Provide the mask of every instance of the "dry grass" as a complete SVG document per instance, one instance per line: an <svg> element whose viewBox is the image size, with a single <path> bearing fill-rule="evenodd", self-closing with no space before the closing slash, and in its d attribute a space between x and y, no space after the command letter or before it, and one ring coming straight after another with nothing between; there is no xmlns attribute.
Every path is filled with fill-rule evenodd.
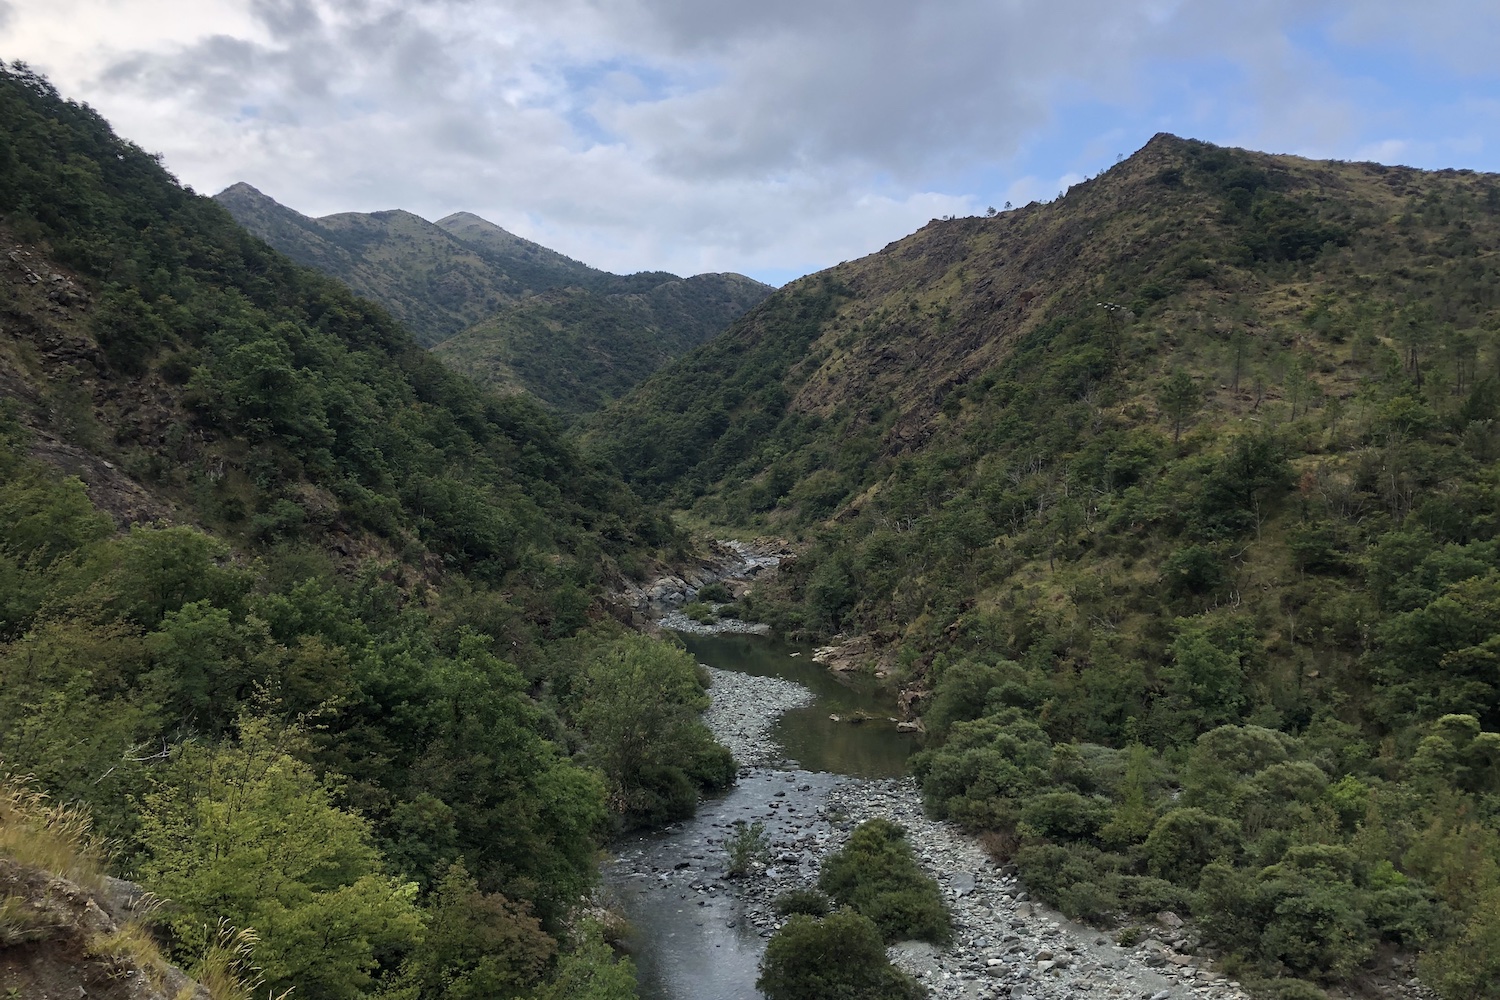
<svg viewBox="0 0 1500 1000"><path fill-rule="evenodd" d="M52 803L46 794L32 787L28 778L0 774L0 857L7 857L21 864L45 870L95 892L101 888L105 855L103 844L92 832L91 818L83 808Z"/></svg>
<svg viewBox="0 0 1500 1000"><path fill-rule="evenodd" d="M121 968L133 968L139 970L157 991L162 990L171 968L144 920L133 920L117 929L114 933L94 938L88 942L88 954Z"/></svg>
<svg viewBox="0 0 1500 1000"><path fill-rule="evenodd" d="M0 947L7 947L48 938L61 928L53 913L31 906L29 901L18 896L5 895L0 897Z"/></svg>
<svg viewBox="0 0 1500 1000"><path fill-rule="evenodd" d="M253 929L238 929L221 919L214 940L210 942L194 971L199 983L207 989L213 1000L254 1000L265 983L260 969L253 965L253 950L259 938ZM286 1000L293 990L289 989L278 995L267 993L268 1000Z"/></svg>

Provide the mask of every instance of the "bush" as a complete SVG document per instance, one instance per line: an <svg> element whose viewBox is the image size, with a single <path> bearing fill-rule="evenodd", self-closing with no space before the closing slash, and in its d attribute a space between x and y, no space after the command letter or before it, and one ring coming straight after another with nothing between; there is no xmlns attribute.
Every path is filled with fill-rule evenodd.
<svg viewBox="0 0 1500 1000"><path fill-rule="evenodd" d="M1166 910L1183 913L1190 909L1190 894L1183 888L1165 880L1152 877L1127 875L1120 878L1122 904L1131 912L1141 914L1151 914Z"/></svg>
<svg viewBox="0 0 1500 1000"><path fill-rule="evenodd" d="M773 908L777 914L784 917L795 914L800 914L815 917L827 916L831 908L831 900L821 892L811 889L795 889L782 894L773 901Z"/></svg>
<svg viewBox="0 0 1500 1000"><path fill-rule="evenodd" d="M1037 844L1022 848L1014 857L1022 878L1030 889L1040 897L1052 903L1070 917L1106 922L1121 905L1117 892L1119 856L1106 854L1088 845Z"/></svg>
<svg viewBox="0 0 1500 1000"><path fill-rule="evenodd" d="M737 823L734 832L725 842L725 848L728 859L728 875L733 876L741 876L748 873L755 862L765 862L769 857L769 843L765 833L765 823L758 820L751 824Z"/></svg>
<svg viewBox="0 0 1500 1000"><path fill-rule="evenodd" d="M802 914L793 915L767 945L756 984L768 1000L918 1000L927 994L915 981L889 964L880 932L872 920L846 909L821 920Z"/></svg>
<svg viewBox="0 0 1500 1000"><path fill-rule="evenodd" d="M730 602L733 598L728 589L723 583L717 581L708 584L699 589L696 596L696 601L708 604L721 604Z"/></svg>
<svg viewBox="0 0 1500 1000"><path fill-rule="evenodd" d="M818 886L836 901L852 908L874 921L887 941L917 939L944 944L951 936L949 916L935 881L920 871L900 826L883 819L867 820L856 829L844 849L825 860Z"/></svg>
<svg viewBox="0 0 1500 1000"><path fill-rule="evenodd" d="M1072 791L1053 791L1038 795L1028 800L1021 810L1022 832L1029 836L1047 837L1062 840L1081 840L1093 837L1109 819L1111 811L1108 801L1101 798L1089 798Z"/></svg>
<svg viewBox="0 0 1500 1000"><path fill-rule="evenodd" d="M1144 851L1153 874L1190 886L1196 885L1199 871L1208 863L1224 856L1233 854L1237 845L1238 831L1234 821L1192 807L1171 810L1159 819L1145 841Z"/></svg>
<svg viewBox="0 0 1500 1000"><path fill-rule="evenodd" d="M682 610L687 617L700 624L712 624L717 620L713 609L700 601L694 601L685 605Z"/></svg>

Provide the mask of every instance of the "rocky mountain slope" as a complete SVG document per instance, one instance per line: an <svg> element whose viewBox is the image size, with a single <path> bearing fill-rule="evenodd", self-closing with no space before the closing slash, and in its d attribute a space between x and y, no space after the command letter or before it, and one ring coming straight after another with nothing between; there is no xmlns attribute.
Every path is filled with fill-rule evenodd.
<svg viewBox="0 0 1500 1000"><path fill-rule="evenodd" d="M283 206L243 182L214 196L242 225L296 261L335 277L356 292L387 307L423 344L438 346L438 355L456 369L503 390L526 390L565 413L583 413L623 393L664 363L712 337L771 292L769 287L736 274L705 274L684 279L660 271L618 276L600 271L514 235L470 213L456 213L432 224L408 212L343 213L312 220Z"/></svg>
<svg viewBox="0 0 1500 1000"><path fill-rule="evenodd" d="M929 809L983 834L994 852L1019 864L1027 885L1072 915L1111 922L1166 909L1195 915L1206 942L1277 996L1315 996L1291 977L1346 988L1420 950L1424 980L1450 997L1493 996L1500 970L1477 943L1500 931L1500 876L1458 889L1464 852L1500 872L1500 689L1491 652L1500 609L1500 176L1309 160L1232 150L1160 134L1132 157L1056 199L985 218L938 220L878 253L800 280L585 424L586 440L638 487L725 529L801 538L798 557L736 609L792 633L857 640L865 661L900 678L934 740L916 765Z"/></svg>

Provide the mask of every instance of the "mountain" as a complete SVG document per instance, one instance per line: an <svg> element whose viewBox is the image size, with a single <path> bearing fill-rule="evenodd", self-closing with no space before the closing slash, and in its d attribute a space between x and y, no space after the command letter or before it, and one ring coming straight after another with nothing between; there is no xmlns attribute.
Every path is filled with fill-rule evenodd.
<svg viewBox="0 0 1500 1000"><path fill-rule="evenodd" d="M707 682L682 648L628 631L605 591L681 552L687 540L608 469L580 454L535 399L489 392L443 366L382 308L268 247L214 201L182 188L155 159L22 65L0 66L0 329L0 861L0 986L10 995L189 996L193 987L166 967L178 963L216 996L295 995L321 1000L574 995L576 982L601 995L633 997L634 973L581 911L611 834L692 814L700 789L724 788L737 769L698 718ZM132 920L104 916L110 874L140 885Z"/></svg>
<svg viewBox="0 0 1500 1000"><path fill-rule="evenodd" d="M492 314L505 303L528 292L590 281L600 272L516 238L495 226L489 242L475 245L409 212L341 213L314 220L286 208L249 185L237 183L214 197L245 227L293 259L340 280L358 294L381 303L425 345L436 343Z"/></svg>
<svg viewBox="0 0 1500 1000"><path fill-rule="evenodd" d="M437 345L439 356L452 367L500 389L526 391L566 414L583 413L621 394L664 363L712 337L771 292L770 287L736 274L704 274L685 279L660 271L620 276L600 271L514 235L474 215L460 212L431 224L407 212L344 213L313 220L286 208L243 182L214 196L242 225L295 260L338 279L359 294L383 304L426 345Z"/></svg>
<svg viewBox="0 0 1500 1000"><path fill-rule="evenodd" d="M525 390L566 414L587 413L624 394L666 363L711 338L767 295L768 287L737 274L706 274L652 283L638 291L603 293L573 288L554 289L528 296L433 347L434 353L451 367L493 387Z"/></svg>
<svg viewBox="0 0 1500 1000"><path fill-rule="evenodd" d="M1422 978L1446 997L1493 996L1500 969L1489 947L1500 922L1500 498L1500 176L1269 156L1159 134L1135 155L1056 199L987 217L937 220L880 252L789 284L727 330L582 424L585 441L637 486L725 529L799 539L799 558L735 609L810 638L843 640L845 662L888 674L923 715L930 743L914 764L930 809L982 834L998 857L1018 864L1029 888L1073 915L1111 922L1192 913L1197 938L1276 996L1316 996L1311 985L1279 986L1284 976L1351 988L1368 975L1410 978L1399 952L1419 953Z"/></svg>

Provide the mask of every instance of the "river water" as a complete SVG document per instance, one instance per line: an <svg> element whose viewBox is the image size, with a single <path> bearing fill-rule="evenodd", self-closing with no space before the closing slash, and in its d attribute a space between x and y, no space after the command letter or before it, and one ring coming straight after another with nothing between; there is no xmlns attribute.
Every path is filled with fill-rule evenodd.
<svg viewBox="0 0 1500 1000"><path fill-rule="evenodd" d="M775 762L743 771L738 782L724 795L703 801L695 818L661 831L626 839L615 845L615 859L604 871L605 894L631 921L630 945L637 965L642 1000L752 1000L761 996L754 986L760 956L772 928L764 914L738 899L726 877L724 841L737 822L763 822L773 851L767 869L758 876L775 892L809 886L815 877L807 859L848 825L824 809L829 793L844 782L901 775L916 740L897 733L889 718L897 713L893 701L864 680L845 682L811 660L811 650L757 635L682 636L690 652L703 662L722 670L792 681L812 691L811 704L785 712L769 733L781 752ZM871 718L860 724L830 720L830 716Z"/></svg>

